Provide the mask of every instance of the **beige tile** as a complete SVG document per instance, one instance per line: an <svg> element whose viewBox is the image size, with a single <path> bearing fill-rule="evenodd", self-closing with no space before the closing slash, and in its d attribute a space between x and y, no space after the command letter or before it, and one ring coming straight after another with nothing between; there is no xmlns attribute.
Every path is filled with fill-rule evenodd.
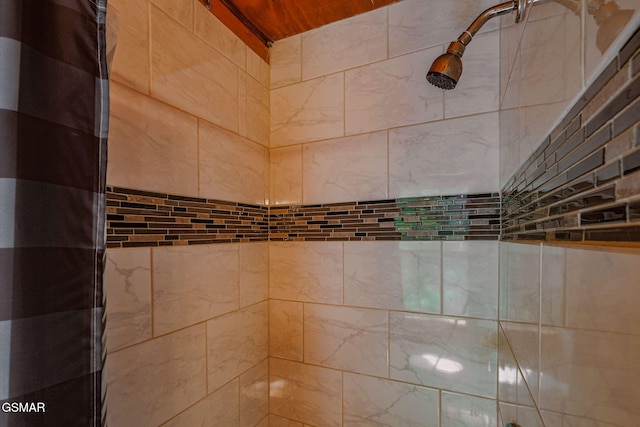
<svg viewBox="0 0 640 427"><path fill-rule="evenodd" d="M388 175L387 169L388 157L387 131L319 142L303 145L303 204L332 203L359 200L379 200L387 198Z"/></svg>
<svg viewBox="0 0 640 427"><path fill-rule="evenodd" d="M204 325L197 325L190 328L110 354L107 359L104 374L106 389L106 399L109 410L107 414L107 422L111 425L126 427L138 427L144 425L160 425L206 396L206 377L205 330Z"/></svg>
<svg viewBox="0 0 640 427"><path fill-rule="evenodd" d="M197 170L197 122L195 118L165 104L144 96L121 85L111 83L111 111L109 135L109 161L107 167L108 181L110 185L183 195L196 195L198 183Z"/></svg>
<svg viewBox="0 0 640 427"><path fill-rule="evenodd" d="M270 415L269 418L269 427L303 427L303 424L299 422L286 419L286 418L279 417L274 415Z"/></svg>
<svg viewBox="0 0 640 427"><path fill-rule="evenodd" d="M251 49L247 47L246 52L246 69L247 73L261 84L264 88L269 88L270 71L269 64L266 62L257 54Z"/></svg>
<svg viewBox="0 0 640 427"><path fill-rule="evenodd" d="M498 311L498 247L498 242L466 241L468 242L443 242L443 314L497 319Z"/></svg>
<svg viewBox="0 0 640 427"><path fill-rule="evenodd" d="M239 380L235 379L209 395L204 399L199 402L168 422L162 427L175 427L200 426L210 425L213 426L232 426L239 425Z"/></svg>
<svg viewBox="0 0 640 427"><path fill-rule="evenodd" d="M303 362L303 303L270 299L269 302L269 355L273 357L278 357Z"/></svg>
<svg viewBox="0 0 640 427"><path fill-rule="evenodd" d="M207 378L208 390L212 391L234 378L261 361L268 356L268 306L267 301L221 316L207 322Z"/></svg>
<svg viewBox="0 0 640 427"><path fill-rule="evenodd" d="M151 91L152 96L208 121L234 131L238 131L238 70L236 65L201 39L153 6L151 12L151 64L152 68ZM224 106L224 108L212 108L212 105Z"/></svg>
<svg viewBox="0 0 640 427"><path fill-rule="evenodd" d="M378 310L311 304L304 304L304 362L353 372L373 375L383 377L387 376L388 356L388 312L384 310Z"/></svg>
<svg viewBox="0 0 640 427"><path fill-rule="evenodd" d="M269 260L270 298L292 300L306 302L316 302L334 304L342 304L343 282L343 248L341 242L271 242L270 247Z"/></svg>
<svg viewBox="0 0 640 427"><path fill-rule="evenodd" d="M292 145L294 146L275 148L270 149L270 203L274 205L279 205L302 204L302 188L303 184L302 179L302 145Z"/></svg>
<svg viewBox="0 0 640 427"><path fill-rule="evenodd" d="M269 146L270 133L269 124L270 117L269 108L269 90L249 75L246 79L246 137L266 147Z"/></svg>
<svg viewBox="0 0 640 427"><path fill-rule="evenodd" d="M195 3L195 33L202 39L220 52L239 67L244 70L246 65L245 54L246 47L243 42L212 13L202 4Z"/></svg>
<svg viewBox="0 0 640 427"><path fill-rule="evenodd" d="M132 248L126 249L108 250L105 269L106 313L106 329L105 327L107 351L110 352L151 338L151 260L149 248Z"/></svg>
<svg viewBox="0 0 640 427"><path fill-rule="evenodd" d="M161 9L175 20L191 30L193 30L194 18L194 6L195 4L198 10L203 9L201 6L190 0L149 0L155 5Z"/></svg>
<svg viewBox="0 0 640 427"><path fill-rule="evenodd" d="M437 195L487 193L499 192L499 145L499 115L495 112L392 129L389 134L389 182L391 198Z"/></svg>
<svg viewBox="0 0 640 427"><path fill-rule="evenodd" d="M345 71L345 133L349 135L443 119L443 91L425 82L425 70L429 69L432 60L442 52L441 46L416 53L402 56Z"/></svg>
<svg viewBox="0 0 640 427"><path fill-rule="evenodd" d="M269 384L268 359L267 358L244 373L240 377L240 427L250 427L259 426L261 421L268 415L269 409L269 405L268 401L269 395Z"/></svg>
<svg viewBox="0 0 640 427"><path fill-rule="evenodd" d="M441 295L441 242L377 242L345 242L345 304L356 306L377 308L440 313Z"/></svg>
<svg viewBox="0 0 640 427"><path fill-rule="evenodd" d="M390 378L396 380L495 399L497 379L497 321L453 318L434 315L390 312Z"/></svg>
<svg viewBox="0 0 640 427"><path fill-rule="evenodd" d="M344 373L344 426L426 426L439 425L439 394L437 390L394 381L349 373Z"/></svg>
<svg viewBox="0 0 640 427"><path fill-rule="evenodd" d="M496 405L495 400L457 394L446 392L442 392L442 416L441 427L454 427L458 426L473 427L495 427L497 422Z"/></svg>
<svg viewBox="0 0 640 427"><path fill-rule="evenodd" d="M306 32L302 34L302 78L306 80L386 59L387 55L387 10L382 8L371 12L346 19Z"/></svg>
<svg viewBox="0 0 640 427"><path fill-rule="evenodd" d="M271 88L273 89L295 83L300 82L302 78L302 74L301 35L298 35L279 40L272 45L270 53L270 79Z"/></svg>
<svg viewBox="0 0 640 427"><path fill-rule="evenodd" d="M269 366L270 388L270 414L316 426L339 427L342 423L342 374L334 370L278 359L271 357Z"/></svg>
<svg viewBox="0 0 640 427"><path fill-rule="evenodd" d="M276 147L317 140L339 137L344 135L344 75L340 73L333 75L319 78L272 90L270 94L270 128L271 132L270 147Z"/></svg>
<svg viewBox="0 0 640 427"><path fill-rule="evenodd" d="M154 332L156 336L238 309L238 244L218 244L216 245L179 246L163 248L154 248L152 253L153 271Z"/></svg>
<svg viewBox="0 0 640 427"><path fill-rule="evenodd" d="M265 204L265 179L267 173L265 159L266 148L237 134L200 120L199 125L199 171L200 197L254 204Z"/></svg>
<svg viewBox="0 0 640 427"><path fill-rule="evenodd" d="M110 78L114 81L119 82L142 93L149 94L150 67L149 62L149 45L148 28L149 4L148 0L113 0L109 2L109 7L117 8L119 19L118 34L115 53L111 70Z"/></svg>
<svg viewBox="0 0 640 427"><path fill-rule="evenodd" d="M255 242L253 243L245 243L239 245L239 279L240 307L245 307L268 299L268 242Z"/></svg>

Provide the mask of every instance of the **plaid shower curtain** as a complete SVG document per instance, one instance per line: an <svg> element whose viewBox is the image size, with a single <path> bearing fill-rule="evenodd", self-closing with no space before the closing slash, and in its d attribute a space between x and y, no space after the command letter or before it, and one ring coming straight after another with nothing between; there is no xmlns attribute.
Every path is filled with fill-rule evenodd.
<svg viewBox="0 0 640 427"><path fill-rule="evenodd" d="M105 57L105 24L106 0L0 0L0 426L18 427L25 426L100 426L102 350L102 280L104 245L104 196L106 165L106 139L108 123L108 84Z"/></svg>

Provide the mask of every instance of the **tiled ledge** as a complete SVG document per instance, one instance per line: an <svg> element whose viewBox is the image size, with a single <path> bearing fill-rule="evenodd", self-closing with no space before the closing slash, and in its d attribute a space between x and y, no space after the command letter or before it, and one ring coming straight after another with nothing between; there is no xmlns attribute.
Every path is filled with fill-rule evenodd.
<svg viewBox="0 0 640 427"><path fill-rule="evenodd" d="M114 187L107 187L107 243L109 248L147 246L161 246L258 241L318 241L403 240L498 240L500 231L500 198L498 193L471 195L440 196L297 206L275 206L271 207L173 195Z"/></svg>
<svg viewBox="0 0 640 427"><path fill-rule="evenodd" d="M528 240L584 242L640 242L640 81L640 32L637 32L569 112L559 125L514 175L503 191L503 225L502 240Z"/></svg>

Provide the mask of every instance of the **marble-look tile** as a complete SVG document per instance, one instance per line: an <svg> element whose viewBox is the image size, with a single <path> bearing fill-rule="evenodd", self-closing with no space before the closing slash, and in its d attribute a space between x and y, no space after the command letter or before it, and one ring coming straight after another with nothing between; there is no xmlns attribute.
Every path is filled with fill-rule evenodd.
<svg viewBox="0 0 640 427"><path fill-rule="evenodd" d="M387 131L307 144L303 145L303 204L332 203L357 200L379 200L387 198L387 183L388 185L387 160Z"/></svg>
<svg viewBox="0 0 640 427"><path fill-rule="evenodd" d="M488 193L499 191L498 173L499 157L498 137L499 133L498 112L478 115L394 129L389 133L389 154L390 198L460 194Z"/></svg>
<svg viewBox="0 0 640 427"><path fill-rule="evenodd" d="M161 9L175 20L191 30L193 30L194 22L194 2L189 0L150 0L153 4ZM197 9L204 9L198 6Z"/></svg>
<svg viewBox="0 0 640 427"><path fill-rule="evenodd" d="M541 295L540 306L541 323L546 325L557 326L564 326L565 311L564 307L565 303L565 275L566 253L567 249L554 246L544 245L541 247L542 253L541 264Z"/></svg>
<svg viewBox="0 0 640 427"><path fill-rule="evenodd" d="M506 322L501 322L510 345L510 348L517 362L521 377L518 378L518 404L528 404L533 405L532 399L538 402L539 388L539 354L540 350L539 341L540 327L536 324L529 324Z"/></svg>
<svg viewBox="0 0 640 427"><path fill-rule="evenodd" d="M149 4L148 0L111 0L108 6L117 9L119 22L117 42L110 75L112 81L118 82L145 94L149 94L149 33L148 28Z"/></svg>
<svg viewBox="0 0 640 427"><path fill-rule="evenodd" d="M296 35L276 41L272 46L270 52L270 82L272 90L273 89L302 81L302 60L301 45L302 35Z"/></svg>
<svg viewBox="0 0 640 427"><path fill-rule="evenodd" d="M498 329L499 333L498 340L498 401L517 404L518 392L518 382L519 370L516 360L501 324Z"/></svg>
<svg viewBox="0 0 640 427"><path fill-rule="evenodd" d="M107 258L105 268L105 281L106 301L105 308L107 321L105 329L107 353L151 338L151 260L149 248L130 248L126 249L107 250Z"/></svg>
<svg viewBox="0 0 640 427"><path fill-rule="evenodd" d="M239 289L240 307L245 307L268 299L268 242L254 242L252 243L244 243L239 245Z"/></svg>
<svg viewBox="0 0 640 427"><path fill-rule="evenodd" d="M344 292L345 304L366 307L439 313L441 301L441 242L390 242L376 241L374 242L345 242L345 287Z"/></svg>
<svg viewBox="0 0 640 427"><path fill-rule="evenodd" d="M270 299L269 302L269 355L273 357L278 357L303 362L303 303Z"/></svg>
<svg viewBox="0 0 640 427"><path fill-rule="evenodd" d="M306 80L382 60L387 58L387 9L381 8L373 11L346 19L306 32L302 34L302 78Z"/></svg>
<svg viewBox="0 0 640 427"><path fill-rule="evenodd" d="M388 7L389 21L389 53L390 57L439 45L448 44L456 39L482 11L496 4L490 0L482 0L471 2L453 2L446 0L431 0L427 3L423 0L405 0ZM490 20L481 28L481 33L498 28L498 20ZM473 44L468 48L468 54L473 48Z"/></svg>
<svg viewBox="0 0 640 427"><path fill-rule="evenodd" d="M442 395L442 414L441 427L456 427L460 426L471 427L495 427L497 422L496 405L495 400L443 392Z"/></svg>
<svg viewBox="0 0 640 427"><path fill-rule="evenodd" d="M498 264L499 242L464 241L466 242L443 242L443 314L497 319L498 311L498 295L499 271Z"/></svg>
<svg viewBox="0 0 640 427"><path fill-rule="evenodd" d="M265 62L262 58L251 49L247 47L246 52L246 69L247 73L261 84L264 88L269 88L270 84L270 71L269 64Z"/></svg>
<svg viewBox="0 0 640 427"><path fill-rule="evenodd" d="M636 386L640 380L640 366L637 355L640 354L640 338L628 335L590 331L571 330L548 327L542 327L541 352L540 403L541 409L598 420L616 425L634 425L640 414L640 389Z"/></svg>
<svg viewBox="0 0 640 427"><path fill-rule="evenodd" d="M127 348L110 354L107 359L104 374L106 390L106 400L108 403L107 424L124 427L154 426L161 424L206 396L206 378L205 325L197 325L163 337Z"/></svg>
<svg viewBox="0 0 640 427"><path fill-rule="evenodd" d="M197 120L192 116L136 92L113 82L110 87L111 95L109 141L109 161L107 166L108 184L130 188L141 188L147 190L173 194L196 195L198 183L197 170Z"/></svg>
<svg viewBox="0 0 640 427"><path fill-rule="evenodd" d="M539 319L540 303L540 246L531 244L509 243L500 243L500 319L521 322L538 323Z"/></svg>
<svg viewBox="0 0 640 427"><path fill-rule="evenodd" d="M615 424L573 416L564 414L566 415L562 416L563 427L616 427ZM547 421L547 417L545 416L545 412L543 412L543 416L545 420L547 426L552 425L559 425L557 424L551 424ZM557 418L557 414L555 414Z"/></svg>
<svg viewBox="0 0 640 427"><path fill-rule="evenodd" d="M626 253L598 250L567 249L566 258L566 306L567 326L576 328L591 329L640 335L640 311L631 301L640 301L640 287L638 286L640 274L640 253Z"/></svg>
<svg viewBox="0 0 640 427"><path fill-rule="evenodd" d="M343 426L380 427L386 426L403 427L411 427L439 425L439 394L436 390L389 380L348 373L344 373L344 419Z"/></svg>
<svg viewBox="0 0 640 427"><path fill-rule="evenodd" d="M451 318L441 316L390 312L390 378L426 386L492 398L496 398L497 370L497 321Z"/></svg>
<svg viewBox="0 0 640 427"><path fill-rule="evenodd" d="M287 147L273 148L269 150L270 154L270 204L275 205L298 205L302 204L303 183L302 182L302 145L294 145Z"/></svg>
<svg viewBox="0 0 640 427"><path fill-rule="evenodd" d="M163 12L152 6L151 15L151 92L152 96L215 124L234 131L238 131L238 70L236 65L200 38L170 18ZM212 105L224 106L224 108L212 108Z"/></svg>
<svg viewBox="0 0 640 427"><path fill-rule="evenodd" d="M547 411L539 411L545 426L559 426L568 427L565 425L563 426L563 415ZM587 426L590 427L597 427L595 426ZM577 425L573 427L580 427Z"/></svg>
<svg viewBox="0 0 640 427"><path fill-rule="evenodd" d="M542 420L539 412L534 407L519 405L517 407L517 421L519 425L529 427L546 427Z"/></svg>
<svg viewBox="0 0 640 427"><path fill-rule="evenodd" d="M500 188L504 188L507 184L520 165L520 146L521 142L524 138L519 133L520 110L516 108L507 109L501 108L499 115L499 120L501 124L500 129L499 166Z"/></svg>
<svg viewBox="0 0 640 427"><path fill-rule="evenodd" d="M161 427L213 426L239 426L239 380L235 379L209 395L205 398L165 424Z"/></svg>
<svg viewBox="0 0 640 427"><path fill-rule="evenodd" d="M199 179L200 186L199 193L200 197L222 200L235 201L253 204L264 204L265 199L266 153L265 147L215 125L199 120Z"/></svg>
<svg viewBox="0 0 640 427"><path fill-rule="evenodd" d="M343 249L342 242L272 242L270 244L269 261L270 298L333 304L342 304L343 294Z"/></svg>
<svg viewBox="0 0 640 427"><path fill-rule="evenodd" d="M332 427L338 427L342 425L342 373L334 370L279 359L271 358L269 366L270 388L270 414L283 417L315 426Z"/></svg>
<svg viewBox="0 0 640 427"><path fill-rule="evenodd" d="M269 126L270 115L269 110L269 90L252 77L247 76L245 80L246 84L246 116L244 119L246 123L244 136L266 147L269 146L270 131Z"/></svg>
<svg viewBox="0 0 640 427"><path fill-rule="evenodd" d="M264 360L240 376L240 427L251 427L258 426L261 421L268 415L269 409L268 399L269 397L269 385L268 358Z"/></svg>
<svg viewBox="0 0 640 427"><path fill-rule="evenodd" d="M359 373L387 377L388 355L388 311L312 304L304 304L304 362Z"/></svg>
<svg viewBox="0 0 640 427"><path fill-rule="evenodd" d="M201 4L195 4L195 22L194 31L196 35L215 48L244 71L246 64L246 56L245 51L247 48L240 38L236 36L233 32L220 21L217 17ZM164 0L168 2L173 0Z"/></svg>
<svg viewBox="0 0 640 427"><path fill-rule="evenodd" d="M347 135L375 131L430 121L443 119L443 91L427 83L425 79L425 73L429 68L433 59L442 53L441 46L431 49L371 64L345 72L345 130Z"/></svg>
<svg viewBox="0 0 640 427"><path fill-rule="evenodd" d="M445 118L449 118L499 110L499 81L500 77L499 70L500 63L499 36L499 31L493 31L485 34L480 34L474 37L472 44L466 51L463 59L464 65L464 71L455 90L444 91Z"/></svg>
<svg viewBox="0 0 640 427"><path fill-rule="evenodd" d="M286 419L278 416L273 415L269 415L269 427L303 427L303 424L299 422Z"/></svg>
<svg viewBox="0 0 640 427"><path fill-rule="evenodd" d="M343 136L344 130L344 75L340 73L275 89L270 92L270 127L271 131L270 146L275 147Z"/></svg>
<svg viewBox="0 0 640 427"><path fill-rule="evenodd" d="M154 335L157 336L193 324L203 321L238 308L238 244L219 244L215 245L178 246L152 249L154 318Z"/></svg>
<svg viewBox="0 0 640 427"><path fill-rule="evenodd" d="M211 392L261 361L268 356L268 306L267 301L218 317L207 322L207 378L208 390Z"/></svg>

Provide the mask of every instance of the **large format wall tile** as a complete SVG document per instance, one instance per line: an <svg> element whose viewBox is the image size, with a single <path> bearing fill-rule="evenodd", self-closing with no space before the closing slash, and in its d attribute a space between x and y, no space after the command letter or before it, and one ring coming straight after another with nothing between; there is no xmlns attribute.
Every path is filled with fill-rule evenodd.
<svg viewBox="0 0 640 427"><path fill-rule="evenodd" d="M270 146L275 147L343 136L344 132L344 75L340 73L272 90L270 94L271 133Z"/></svg>
<svg viewBox="0 0 640 427"><path fill-rule="evenodd" d="M218 315L229 312L238 308L238 244L219 244L202 246L153 248L153 257L154 336L157 336L173 330L206 320Z"/></svg>
<svg viewBox="0 0 640 427"><path fill-rule="evenodd" d="M416 384L467 393L496 399L497 367L497 321L450 318L442 316L391 312L390 317L390 374L391 378Z"/></svg>
<svg viewBox="0 0 640 427"><path fill-rule="evenodd" d="M121 83L145 94L149 93L149 23L149 0L111 0L108 6L111 10L116 9L119 22L115 54L113 61L110 78L114 81Z"/></svg>
<svg viewBox="0 0 640 427"><path fill-rule="evenodd" d="M107 174L110 185L168 193L191 195L197 194L198 179L197 172L197 120L192 116L117 84L111 83L111 109L109 137L109 158Z"/></svg>
<svg viewBox="0 0 640 427"><path fill-rule="evenodd" d="M620 334L543 327L542 333L540 397L540 405L542 409L600 420L617 425L634 425L640 414L640 389L636 386L640 380L640 367L638 363L638 354L640 354L640 337Z"/></svg>
<svg viewBox="0 0 640 427"><path fill-rule="evenodd" d="M390 198L440 195L490 193L499 191L498 173L499 155L498 137L499 133L497 112L405 127L391 130L389 137L389 150Z"/></svg>
<svg viewBox="0 0 640 427"><path fill-rule="evenodd" d="M239 38L205 7L199 4L195 4L195 26L194 31L197 35L224 55L239 67L245 69L246 62L245 45ZM167 2L173 0L164 0Z"/></svg>
<svg viewBox="0 0 640 427"><path fill-rule="evenodd" d="M279 359L271 358L269 366L270 388L270 413L274 415L316 426L337 427L342 426L342 374L338 371Z"/></svg>
<svg viewBox="0 0 640 427"><path fill-rule="evenodd" d="M425 82L425 72L429 69L432 59L442 53L442 49L439 47L371 64L345 72L345 129L347 135L367 132L430 121L443 119L443 91Z"/></svg>
<svg viewBox="0 0 640 427"><path fill-rule="evenodd" d="M269 356L276 357L299 361L303 361L303 303L270 299L269 304Z"/></svg>
<svg viewBox="0 0 640 427"><path fill-rule="evenodd" d="M353 374L344 373L344 426L379 427L387 426L402 427L415 427L429 425L438 425L439 411L439 395L437 390L427 388L394 381Z"/></svg>
<svg viewBox="0 0 640 427"><path fill-rule="evenodd" d="M284 86L302 81L302 60L301 45L302 35L296 35L276 41L272 46L270 52L270 84L272 89Z"/></svg>
<svg viewBox="0 0 640 427"><path fill-rule="evenodd" d="M357 200L378 200L387 198L387 183L388 179L387 166L387 132L375 133L307 144L303 145L303 200L305 204L332 203Z"/></svg>
<svg viewBox="0 0 640 427"><path fill-rule="evenodd" d="M497 422L496 405L495 400L443 392L441 398L442 400L441 427L455 427L459 426L472 427L495 427Z"/></svg>
<svg viewBox="0 0 640 427"><path fill-rule="evenodd" d="M155 5L166 12L171 17L189 29L193 29L194 19L194 2L187 0L149 0ZM203 9L202 7L198 7L195 9Z"/></svg>
<svg viewBox="0 0 640 427"><path fill-rule="evenodd" d="M336 22L302 34L302 78L305 80L386 59L387 53L387 11L383 8L348 19Z"/></svg>
<svg viewBox="0 0 640 427"><path fill-rule="evenodd" d="M268 242L257 242L259 243L242 244L238 246L239 252L239 289L240 307L245 307L268 299Z"/></svg>
<svg viewBox="0 0 640 427"><path fill-rule="evenodd" d="M239 131L242 135L266 147L269 147L270 131L270 109L269 111L270 99L269 90L251 76L245 77L246 93L246 110L245 117L240 117L240 120L245 122L245 129Z"/></svg>
<svg viewBox="0 0 640 427"><path fill-rule="evenodd" d="M165 424L161 427L171 427L204 426L208 425L215 426L234 426L239 425L239 381L236 379L225 385Z"/></svg>
<svg viewBox="0 0 640 427"><path fill-rule="evenodd" d="M272 298L310 302L317 302L333 304L342 304L343 292L343 249L342 242L270 242L269 263L270 297Z"/></svg>
<svg viewBox="0 0 640 427"><path fill-rule="evenodd" d="M199 125L199 182L200 186L199 195L206 198L235 201L254 204L264 204L265 198L266 162L267 156L265 147L242 137L237 134L200 120Z"/></svg>
<svg viewBox="0 0 640 427"><path fill-rule="evenodd" d="M518 403L533 405L532 399L538 402L539 398L540 350L539 340L540 328L539 324L531 324L507 322L503 321L501 324L508 340L512 351L519 368L518 377Z"/></svg>
<svg viewBox="0 0 640 427"><path fill-rule="evenodd" d="M107 420L110 425L126 427L155 426L161 424L206 396L205 325L197 325L169 335L110 354L107 360L105 378L109 408L107 412Z"/></svg>
<svg viewBox="0 0 640 427"><path fill-rule="evenodd" d="M268 359L265 359L240 376L240 427L251 427L258 426L260 421L267 417L269 410L268 397L269 399L269 386Z"/></svg>
<svg viewBox="0 0 640 427"><path fill-rule="evenodd" d="M107 251L107 259L105 269L105 279L106 301L105 307L107 320L105 329L106 337L107 351L110 352L151 338L151 257L149 248L131 248L133 249L113 250Z"/></svg>
<svg viewBox="0 0 640 427"><path fill-rule="evenodd" d="M268 305L266 301L214 319L207 322L207 364L208 390L213 391L264 359L268 356Z"/></svg>
<svg viewBox="0 0 640 427"><path fill-rule="evenodd" d="M538 323L539 319L540 303L540 245L531 245L507 243L500 243L500 319L521 322Z"/></svg>
<svg viewBox="0 0 640 427"><path fill-rule="evenodd" d="M441 301L441 242L345 242L345 304L376 308L439 313Z"/></svg>
<svg viewBox="0 0 640 427"><path fill-rule="evenodd" d="M378 376L387 376L388 355L388 315L387 311L344 307L328 306L313 304L305 304L304 311L304 361L307 363Z"/></svg>
<svg viewBox="0 0 640 427"><path fill-rule="evenodd" d="M303 198L302 165L302 145L295 145L292 146L269 149L270 157L270 190L269 201L271 205L301 205Z"/></svg>
<svg viewBox="0 0 640 427"><path fill-rule="evenodd" d="M218 125L234 131L238 131L238 73L237 66L201 39L167 16L164 12L152 7L151 20L151 95L159 99Z"/></svg>
<svg viewBox="0 0 640 427"><path fill-rule="evenodd" d="M496 320L498 313L498 251L499 246L498 242L467 241L469 242L443 242L443 314L486 318Z"/></svg>

